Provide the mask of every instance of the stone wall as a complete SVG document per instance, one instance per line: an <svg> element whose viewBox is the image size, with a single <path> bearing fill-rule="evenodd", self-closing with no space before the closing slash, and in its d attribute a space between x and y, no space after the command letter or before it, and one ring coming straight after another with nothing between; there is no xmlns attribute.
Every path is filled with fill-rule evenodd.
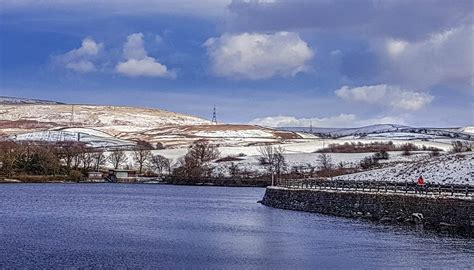
<svg viewBox="0 0 474 270"><path fill-rule="evenodd" d="M468 236L474 236L474 200L470 199L443 197L435 197L399 194L330 191L324 190L303 190L268 187L261 203L267 206L284 209L313 212L345 217L365 218L376 221L391 223L416 224L422 224L424 228L440 231L447 231Z"/></svg>

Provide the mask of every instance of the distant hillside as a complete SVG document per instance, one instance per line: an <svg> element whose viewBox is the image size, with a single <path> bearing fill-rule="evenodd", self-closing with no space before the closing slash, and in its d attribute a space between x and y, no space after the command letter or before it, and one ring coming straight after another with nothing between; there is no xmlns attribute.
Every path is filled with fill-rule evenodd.
<svg viewBox="0 0 474 270"><path fill-rule="evenodd" d="M0 105L0 128L7 126L13 128L28 129L29 126L35 129L41 128L62 127L74 126L77 127L92 127L97 128L113 135L123 132L133 132L151 129L169 125L192 125L209 124L210 121L197 117L158 109L152 109L118 106L78 105L54 104L22 104L16 104Z"/></svg>
<svg viewBox="0 0 474 270"><path fill-rule="evenodd" d="M75 141L79 140L95 147L117 147L134 145L137 140L144 140L156 145L164 145L168 147L180 147L185 146L193 141L204 138L211 140L221 145L246 145L258 143L269 143L302 138L295 133L282 131L250 125L214 125L208 120L199 117L157 109L120 106L83 105L62 104L25 99L6 98L4 104L0 103L0 137L23 141L46 141L50 142L63 141Z"/></svg>
<svg viewBox="0 0 474 270"><path fill-rule="evenodd" d="M468 140L474 140L474 134L470 132L472 127L467 127L462 129L456 128L437 128L413 127L391 124L382 124L378 125L373 125L356 128L322 128L314 127L310 129L309 127L288 127L280 128L278 129L289 131L312 133L313 134L321 137L332 138L367 137L401 138L412 139L453 138Z"/></svg>
<svg viewBox="0 0 474 270"><path fill-rule="evenodd" d="M0 96L0 104L8 105L9 104L64 104L64 103L53 101L37 99L22 98L12 97Z"/></svg>

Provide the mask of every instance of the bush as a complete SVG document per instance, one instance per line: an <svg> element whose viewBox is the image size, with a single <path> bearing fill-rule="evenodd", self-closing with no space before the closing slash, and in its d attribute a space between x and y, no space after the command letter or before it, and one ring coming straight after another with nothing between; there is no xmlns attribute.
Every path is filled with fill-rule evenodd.
<svg viewBox="0 0 474 270"><path fill-rule="evenodd" d="M371 157L366 157L360 161L360 167L363 169L369 169L378 165L378 161L380 161L376 158L373 157L375 156L369 156Z"/></svg>
<svg viewBox="0 0 474 270"><path fill-rule="evenodd" d="M79 171L75 170L71 170L68 175L68 178L69 180L79 182L82 178L82 173Z"/></svg>
<svg viewBox="0 0 474 270"><path fill-rule="evenodd" d="M406 143L406 144L401 145L401 147L400 147L403 152L402 153L403 156L410 156L412 151L417 150L417 147L414 145L410 143Z"/></svg>
<svg viewBox="0 0 474 270"><path fill-rule="evenodd" d="M472 147L471 146L468 142L458 141L453 141L452 144L452 150L450 150L454 153L467 152L472 151Z"/></svg>
<svg viewBox="0 0 474 270"><path fill-rule="evenodd" d="M373 157L376 159L380 160L384 159L382 160L388 160L389 158L389 154L388 152L384 150L380 150L379 152L375 153Z"/></svg>
<svg viewBox="0 0 474 270"><path fill-rule="evenodd" d="M430 153L430 156L439 156L440 152L440 150L438 149L432 149Z"/></svg>

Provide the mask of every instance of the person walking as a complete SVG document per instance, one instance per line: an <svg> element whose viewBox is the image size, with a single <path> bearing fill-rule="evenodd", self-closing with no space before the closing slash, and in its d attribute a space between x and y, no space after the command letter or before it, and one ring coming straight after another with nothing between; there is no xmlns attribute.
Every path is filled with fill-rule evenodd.
<svg viewBox="0 0 474 270"><path fill-rule="evenodd" d="M422 175L420 175L417 181L417 186L420 194L421 193L422 193L425 188L426 183L425 180Z"/></svg>

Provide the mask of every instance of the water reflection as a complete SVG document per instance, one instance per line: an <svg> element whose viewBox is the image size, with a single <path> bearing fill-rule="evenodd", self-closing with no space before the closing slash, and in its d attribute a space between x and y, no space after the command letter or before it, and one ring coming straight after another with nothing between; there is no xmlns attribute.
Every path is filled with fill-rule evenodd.
<svg viewBox="0 0 474 270"><path fill-rule="evenodd" d="M269 208L256 203L263 195L265 189L253 188L190 187L183 186L99 184L95 185L74 185L44 184L40 185L0 185L0 269L23 266L27 268L68 267L109 267L152 268L160 266L166 268L268 268L277 269L300 268L335 268L464 267L474 265L474 244L472 240L439 236L387 225L377 225L369 222Z"/></svg>

